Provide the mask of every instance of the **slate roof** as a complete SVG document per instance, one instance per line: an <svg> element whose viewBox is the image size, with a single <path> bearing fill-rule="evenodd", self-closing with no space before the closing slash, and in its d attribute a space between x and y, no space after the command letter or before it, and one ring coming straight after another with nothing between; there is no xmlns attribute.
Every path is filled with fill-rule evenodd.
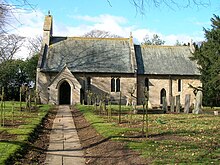
<svg viewBox="0 0 220 165"><path fill-rule="evenodd" d="M200 75L200 73L195 62L190 60L189 57L192 56L191 52L190 47L186 46L166 46L146 45L135 45L136 58L137 62L138 70L138 74L159 75Z"/></svg>
<svg viewBox="0 0 220 165"><path fill-rule="evenodd" d="M40 61L39 66L42 71L51 71L57 72L61 71L64 66L67 66L71 72L88 72L111 73L134 73L134 70L132 66L131 58L130 43L129 38L113 38L115 39L107 38L93 38L71 37L53 37L50 45L47 49L46 45L42 53L43 55Z"/></svg>

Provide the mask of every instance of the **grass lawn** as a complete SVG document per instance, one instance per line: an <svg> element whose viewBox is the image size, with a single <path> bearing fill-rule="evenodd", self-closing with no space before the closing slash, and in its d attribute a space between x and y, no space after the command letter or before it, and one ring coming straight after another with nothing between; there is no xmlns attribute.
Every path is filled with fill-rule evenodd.
<svg viewBox="0 0 220 165"><path fill-rule="evenodd" d="M129 148L137 150L153 164L219 164L220 160L220 116L215 116L212 114L203 114L199 115L189 114L148 114L149 122L149 129L148 138L142 138L140 135L142 127L142 115L133 115L131 120L129 115L122 115L122 124L118 124L118 116L113 116L110 123L108 119L105 115L100 116L95 114L93 106L89 106L77 105L76 108L83 112L85 117L100 134L105 137L111 137L112 140L122 141L126 141Z"/></svg>
<svg viewBox="0 0 220 165"><path fill-rule="evenodd" d="M4 126L0 126L0 164L7 164L8 159L10 159L19 154L25 147L27 143L31 138L33 136L34 130L38 127L42 120L46 115L51 106L47 105L41 105L38 110L34 110L30 112L28 111L20 111L19 104L18 102L13 103L15 104L14 111L12 109L12 102L7 102L5 103L4 120ZM0 113L1 116L3 114L1 113Z"/></svg>

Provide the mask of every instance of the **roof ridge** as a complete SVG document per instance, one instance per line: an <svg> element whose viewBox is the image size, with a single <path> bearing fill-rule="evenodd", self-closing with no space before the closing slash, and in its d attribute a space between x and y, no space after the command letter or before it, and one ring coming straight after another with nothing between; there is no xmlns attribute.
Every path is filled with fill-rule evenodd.
<svg viewBox="0 0 220 165"><path fill-rule="evenodd" d="M189 48L189 46L183 46L169 45L150 45L143 44L139 45L143 48L148 47L152 47L159 48L157 47L166 48Z"/></svg>
<svg viewBox="0 0 220 165"><path fill-rule="evenodd" d="M77 39L81 40L79 39L84 40L129 40L129 38L125 38L121 37L122 38L101 38L95 37L97 38L89 37L67 37L67 39Z"/></svg>

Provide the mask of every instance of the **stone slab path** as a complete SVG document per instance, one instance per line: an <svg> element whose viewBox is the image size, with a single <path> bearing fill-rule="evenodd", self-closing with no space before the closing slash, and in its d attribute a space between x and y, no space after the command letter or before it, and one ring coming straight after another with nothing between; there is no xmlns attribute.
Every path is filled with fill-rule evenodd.
<svg viewBox="0 0 220 165"><path fill-rule="evenodd" d="M50 142L45 162L46 165L85 165L85 160L83 156L83 153L77 132L75 126L71 112L69 106L62 105L61 107L60 105L55 119L54 120L53 125L50 136Z"/></svg>

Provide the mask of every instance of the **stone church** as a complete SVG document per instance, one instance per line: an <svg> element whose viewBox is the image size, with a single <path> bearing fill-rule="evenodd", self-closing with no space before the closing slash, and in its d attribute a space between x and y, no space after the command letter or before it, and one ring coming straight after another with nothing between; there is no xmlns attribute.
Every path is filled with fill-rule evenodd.
<svg viewBox="0 0 220 165"><path fill-rule="evenodd" d="M145 45L134 45L132 35L128 38L96 38L74 37L65 37L53 36L53 19L51 15L46 15L43 28L43 43L37 69L36 88L40 98L41 103L61 104L72 104L85 102L87 97L87 90L97 94L109 94L112 100L117 100L121 92L122 102L125 104L133 91L133 102L140 104L144 96L144 90L148 92L150 104L154 107L160 106L162 102L162 97L166 96L168 105L170 104L170 97L180 95L180 102L184 106L185 94L191 94L191 104L194 98L193 89L189 88L189 84L196 86L202 86L199 78L200 74L195 63L189 59L193 50L193 46L167 46Z"/></svg>

